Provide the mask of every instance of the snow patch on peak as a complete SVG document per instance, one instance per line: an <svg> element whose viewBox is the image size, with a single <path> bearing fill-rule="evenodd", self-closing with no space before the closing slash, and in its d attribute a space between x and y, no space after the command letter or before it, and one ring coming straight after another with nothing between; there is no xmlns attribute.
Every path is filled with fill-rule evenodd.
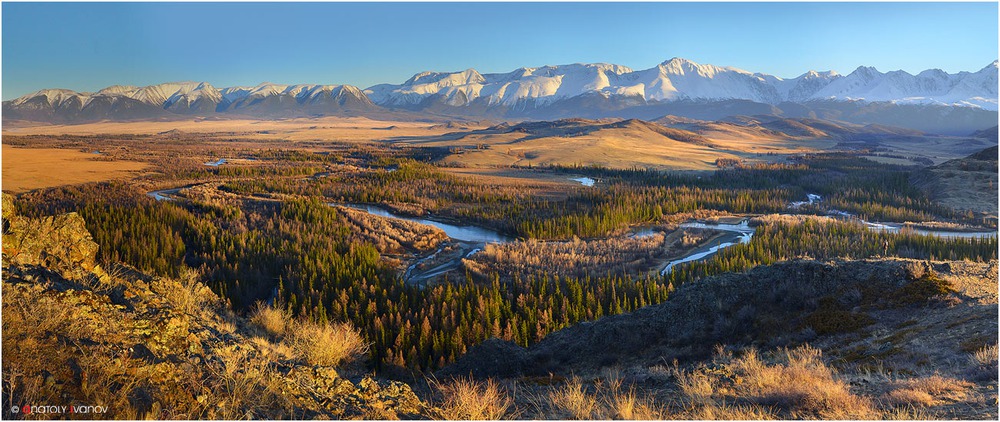
<svg viewBox="0 0 1000 422"><path fill-rule="evenodd" d="M61 103L72 97L81 97L84 95L67 89L44 89L25 95L11 101L13 105L21 105L35 98L44 97L50 105L56 105Z"/></svg>

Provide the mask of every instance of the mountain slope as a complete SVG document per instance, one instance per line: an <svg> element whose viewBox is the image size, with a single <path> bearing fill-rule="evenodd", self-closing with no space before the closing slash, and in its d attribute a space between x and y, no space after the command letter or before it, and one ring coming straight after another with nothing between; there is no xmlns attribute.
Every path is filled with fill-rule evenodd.
<svg viewBox="0 0 1000 422"><path fill-rule="evenodd" d="M883 73L871 67L860 67L846 76L830 71L811 71L790 79L734 68L702 64L675 57L649 69L635 70L620 65L601 63L518 68L508 73L484 74L472 69L455 72L420 72L401 84L378 84L363 90L347 85L286 85L265 83L252 87L216 88L205 82L166 83L144 87L112 86L90 94L50 88L2 103L4 119L67 123L109 120L163 119L181 116L245 115L260 118L276 118L333 115L384 115L387 108L418 119L445 116L481 119L552 120L567 118L633 118L651 120L668 115L715 121L734 115L766 115L847 121L851 123L890 125L943 134L965 134L997 124L997 61L977 71L949 74L935 68L914 75L901 71Z"/></svg>
<svg viewBox="0 0 1000 422"><path fill-rule="evenodd" d="M82 93L59 89L43 90L3 103L4 118L59 123L74 123L104 120L133 120L156 119L194 115L205 116L223 113L264 117L294 117L316 115L358 115L379 110L359 88L346 85L283 85L264 83L254 87L229 87L220 90L205 82L178 82L141 87L112 86L93 93Z"/></svg>
<svg viewBox="0 0 1000 422"><path fill-rule="evenodd" d="M998 148L993 146L964 158L954 159L916 172L911 179L914 184L922 188L938 203L959 210L969 210L983 215L988 218L997 219L998 187Z"/></svg>
<svg viewBox="0 0 1000 422"><path fill-rule="evenodd" d="M965 72L950 74L934 69L911 75L902 71L882 73L871 67L860 67L846 77L831 71L821 72L811 71L792 79L751 72L735 68L701 64L680 58L673 58L649 69L635 71L623 66L600 63L522 68L505 74L481 74L473 69L453 73L423 72L398 85L386 84L376 85L365 90L375 103L386 106L425 107L428 101L459 107L478 102L512 109L539 108L559 101L584 95L598 95L605 98L622 97L640 103L686 100L716 101L737 99L766 104L815 100L864 100L870 102L893 102L903 104L930 104L968 106L997 111L997 62L993 63L974 73Z"/></svg>

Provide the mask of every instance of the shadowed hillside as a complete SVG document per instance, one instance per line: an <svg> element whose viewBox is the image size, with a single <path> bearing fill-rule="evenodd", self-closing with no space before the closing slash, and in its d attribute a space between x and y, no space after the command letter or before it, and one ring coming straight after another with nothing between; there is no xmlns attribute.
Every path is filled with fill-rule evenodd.
<svg viewBox="0 0 1000 422"><path fill-rule="evenodd" d="M627 390L652 409L651 417L711 419L808 418L878 419L896 417L980 419L996 418L997 263L935 262L894 259L882 260L821 262L802 260L755 268L745 273L729 273L681 286L665 303L559 330L527 349L494 338L475 348L437 375L443 377L468 375L501 378L544 397L576 389L576 401L594 403L584 413L590 417L613 417L616 400ZM680 397L680 402L663 398Z"/></svg>

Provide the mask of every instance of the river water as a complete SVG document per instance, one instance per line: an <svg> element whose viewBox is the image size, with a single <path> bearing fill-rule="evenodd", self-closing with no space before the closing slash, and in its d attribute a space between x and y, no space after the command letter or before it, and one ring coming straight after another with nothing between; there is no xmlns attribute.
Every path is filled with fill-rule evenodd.
<svg viewBox="0 0 1000 422"><path fill-rule="evenodd" d="M666 275L670 273L675 266L682 263L703 260L725 248L739 244L744 244L750 242L756 230L748 225L748 220L744 220L737 224L715 224L696 222L688 222L678 225L682 228L691 228L708 229L728 232L729 236L725 240L713 245L706 245L677 260L669 262L660 272L661 275Z"/></svg>
<svg viewBox="0 0 1000 422"><path fill-rule="evenodd" d="M330 204L344 206L364 211L372 215L405 220L436 227L444 231L450 238L478 245L464 256L471 256L487 243L506 243L514 240L495 231L475 226L463 226L446 223L425 218L417 218L398 215L377 206L365 204ZM683 257L668 263L660 272L663 275L669 274L676 265L706 259L723 249L739 244L749 243L756 229L749 226L749 220L744 220L738 224L716 224L697 222L688 222L680 224L680 228L696 228L723 231L729 234L716 243L698 248ZM997 231L960 231L918 228L907 228L900 224L891 223L869 222L859 219L851 214L838 210L832 210L829 214L857 220L873 230L897 233L905 229L921 235L929 235L952 239L961 238L997 237ZM159 201L170 201L175 199L170 195L176 194L181 188L148 192L148 195ZM809 194L806 201L792 203L789 208L797 208L806 204L814 204L821 201L820 195ZM630 236L644 237L656 233L650 230L640 230ZM574 179L586 186L593 186L593 179L586 178Z"/></svg>
<svg viewBox="0 0 1000 422"><path fill-rule="evenodd" d="M379 207L371 205L359 204L340 204L344 206L365 211L370 214L384 217L400 219L419 223L436 227L442 230L450 237L456 240L477 243L505 243L514 240L491 230L475 226L460 226L441 222L424 218L417 218L401 216Z"/></svg>

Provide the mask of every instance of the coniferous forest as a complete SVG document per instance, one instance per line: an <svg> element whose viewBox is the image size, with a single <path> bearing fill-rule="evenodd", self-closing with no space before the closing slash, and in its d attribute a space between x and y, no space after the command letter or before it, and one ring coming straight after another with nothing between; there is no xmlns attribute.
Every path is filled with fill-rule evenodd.
<svg viewBox="0 0 1000 422"><path fill-rule="evenodd" d="M800 257L822 259L894 256L927 259L996 259L997 238L945 239L908 232L888 233L867 229L859 220L890 222L945 221L955 225L995 226L995 222L937 205L909 182L911 168L881 164L842 153L802 155L785 164L731 166L713 172L673 173L641 169L619 170L590 167L551 167L537 170L554 177L586 176L599 182L593 187L571 187L542 195L534 187L517 188L454 175L428 162L426 151L347 148L340 154L320 154L271 149L248 152L259 165L209 168L174 166L151 181L157 186L194 186L167 200L156 200L142 189L125 182L102 182L36 191L19 197L19 212L31 216L77 211L85 218L106 262L120 261L160 276L177 276L191 268L239 313L262 301L284 307L295 316L320 321L347 321L359 328L370 343L371 362L376 369L396 367L430 371L451 362L478 343L495 336L526 346L562 327L663 302L677 286L712 275ZM390 254L361 234L344 213L330 203L375 204L403 215L433 216L436 220L481 226L522 241L576 242L626 236L636 228L655 227L669 235L681 221L707 215L768 216L750 219L756 231L750 242L727 248L707 259L678 265L666 276L649 264L654 255L630 265L593 266L574 271L502 272L466 263L428 284L414 285L405 281L398 260L428 252L413 250ZM796 219L774 215L790 213L789 203L805 200L807 194L821 195L822 201L795 208ZM697 246L699 240L714 239L709 231L679 244ZM851 214L852 218L819 217L832 209Z"/></svg>

